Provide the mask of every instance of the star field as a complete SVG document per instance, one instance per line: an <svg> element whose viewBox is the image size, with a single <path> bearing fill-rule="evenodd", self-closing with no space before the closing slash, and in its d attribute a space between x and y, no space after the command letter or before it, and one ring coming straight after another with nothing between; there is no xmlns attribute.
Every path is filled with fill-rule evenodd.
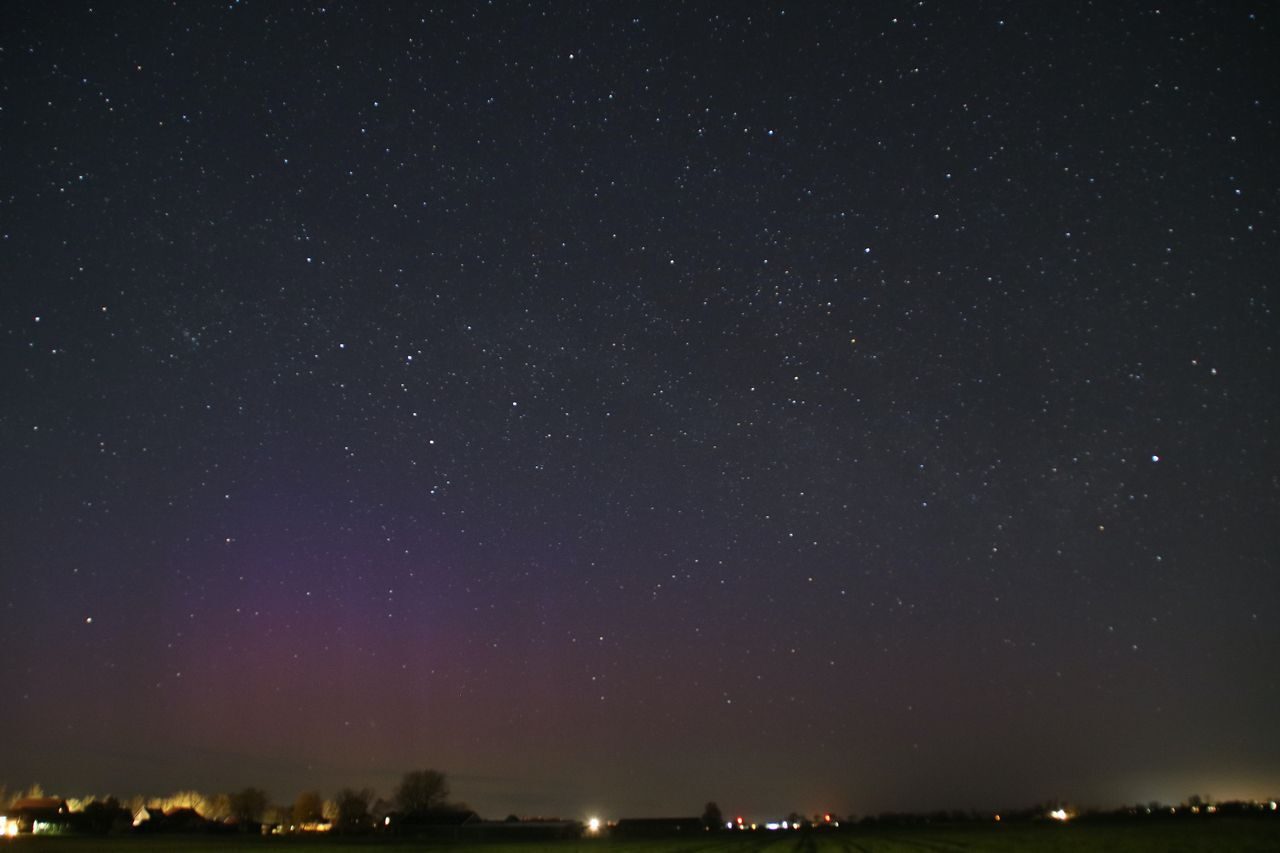
<svg viewBox="0 0 1280 853"><path fill-rule="evenodd" d="M1275 793L1280 772L1274 729L1279 641L1276 286L1278 177L1274 10L1247 5L830 3L233 4L6 8L0 38L4 189L0 217L0 627L0 729L26 735L5 748L0 784L122 792L263 785L281 800L306 787L391 786L406 769L436 765L483 814L694 814L708 798L736 811L1005 807L1058 797L1100 803Z"/></svg>

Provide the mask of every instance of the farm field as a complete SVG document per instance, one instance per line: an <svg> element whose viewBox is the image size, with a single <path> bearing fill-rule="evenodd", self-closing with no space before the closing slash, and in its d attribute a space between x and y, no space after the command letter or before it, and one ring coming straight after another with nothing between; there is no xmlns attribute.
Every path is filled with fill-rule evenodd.
<svg viewBox="0 0 1280 853"><path fill-rule="evenodd" d="M985 853L1014 853L1128 853L1272 853L1280 848L1280 822L1268 820L1124 824L1076 824L1065 826L991 826L926 829L856 829L841 833L788 834L756 833L687 839L642 840L590 839L575 841L504 843L451 843L377 839L196 837L18 838L0 844L0 853L171 853L222 853L241 850L295 853L338 853L375 850L475 853Z"/></svg>

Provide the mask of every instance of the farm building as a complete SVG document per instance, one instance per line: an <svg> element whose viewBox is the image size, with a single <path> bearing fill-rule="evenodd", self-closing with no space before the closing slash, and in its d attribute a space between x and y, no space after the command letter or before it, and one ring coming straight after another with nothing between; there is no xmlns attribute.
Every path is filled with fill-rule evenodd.
<svg viewBox="0 0 1280 853"><path fill-rule="evenodd" d="M55 834L67 831L70 827L72 820L66 801L58 798L44 797L27 797L15 801L0 819L0 833L7 835L15 835L20 833L47 834Z"/></svg>

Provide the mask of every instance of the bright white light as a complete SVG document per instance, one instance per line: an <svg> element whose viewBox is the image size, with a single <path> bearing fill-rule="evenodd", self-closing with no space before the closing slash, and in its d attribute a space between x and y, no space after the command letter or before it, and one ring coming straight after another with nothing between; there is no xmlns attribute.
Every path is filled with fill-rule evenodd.
<svg viewBox="0 0 1280 853"><path fill-rule="evenodd" d="M1063 809L1059 808L1050 812L1048 817L1060 821L1066 821L1069 817L1068 813Z"/></svg>
<svg viewBox="0 0 1280 853"><path fill-rule="evenodd" d="M780 824L777 822L769 822L765 824L765 828L771 831L775 831L780 828Z"/></svg>
<svg viewBox="0 0 1280 853"><path fill-rule="evenodd" d="M600 828L601 822L599 818L593 817L587 821L588 830L592 833L597 833Z"/></svg>

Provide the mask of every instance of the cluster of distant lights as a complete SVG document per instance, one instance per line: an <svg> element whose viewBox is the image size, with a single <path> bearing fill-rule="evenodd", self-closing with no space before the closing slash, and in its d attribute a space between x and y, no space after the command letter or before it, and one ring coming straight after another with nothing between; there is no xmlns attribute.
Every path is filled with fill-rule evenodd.
<svg viewBox="0 0 1280 853"><path fill-rule="evenodd" d="M801 822L781 821L770 821L762 825L755 822L748 822L740 815L736 820L726 822L725 828L730 830L755 831L762 828L768 831L799 830L802 826ZM0 814L0 837L12 837L17 835L19 831L18 821L7 816ZM1060 822L1065 822L1073 818L1074 814L1061 807L1049 812L1047 817ZM586 822L586 828L590 834L598 834L605 825L599 817L591 817ZM1204 813L1213 814L1219 809L1214 805L1192 806L1188 810L1194 814ZM841 824L829 814L824 814L821 824L837 827ZM1272 800L1261 806L1273 812L1277 811L1278 805L1276 801ZM37 820L33 829L38 833L42 828ZM390 826L391 819L388 815L384 820L384 825ZM999 823L1002 817L996 813L994 820ZM1170 813L1176 814L1178 808L1170 807Z"/></svg>
<svg viewBox="0 0 1280 853"><path fill-rule="evenodd" d="M762 828L769 831L792 830L799 830L802 826L801 822L781 821L772 821L761 824L754 822L748 822L740 816L734 821L726 821L725 829L745 831L749 830L754 831ZM822 824L836 827L840 825L839 820L834 820L830 814L824 814Z"/></svg>
<svg viewBox="0 0 1280 853"><path fill-rule="evenodd" d="M740 816L734 820L725 822L725 828L731 830L753 831L761 829L770 831L791 830L799 830L802 826L801 822L779 821L772 821L761 824L756 822L750 822ZM586 828L589 834L598 834L605 826L604 822L598 817L591 817L586 822ZM831 814L824 814L821 824L836 827L840 825L839 821L833 818Z"/></svg>
<svg viewBox="0 0 1280 853"><path fill-rule="evenodd" d="M769 831L800 830L803 823L784 820L761 823L751 822L740 816L724 824L727 830L756 831L762 829ZM1048 811L1047 818L1064 823L1074 818L1076 814L1063 808ZM597 834L606 826L600 818L592 817L585 822L588 833ZM1218 810L1214 804L1204 806L1192 806L1186 809L1194 814L1206 813L1215 814ZM825 814L819 825L839 827L841 823L830 814ZM1259 805L1274 812L1280 808L1275 800ZM1002 822L1001 814L994 814L994 822ZM1170 807L1169 812L1175 815L1178 811L1178 807Z"/></svg>

